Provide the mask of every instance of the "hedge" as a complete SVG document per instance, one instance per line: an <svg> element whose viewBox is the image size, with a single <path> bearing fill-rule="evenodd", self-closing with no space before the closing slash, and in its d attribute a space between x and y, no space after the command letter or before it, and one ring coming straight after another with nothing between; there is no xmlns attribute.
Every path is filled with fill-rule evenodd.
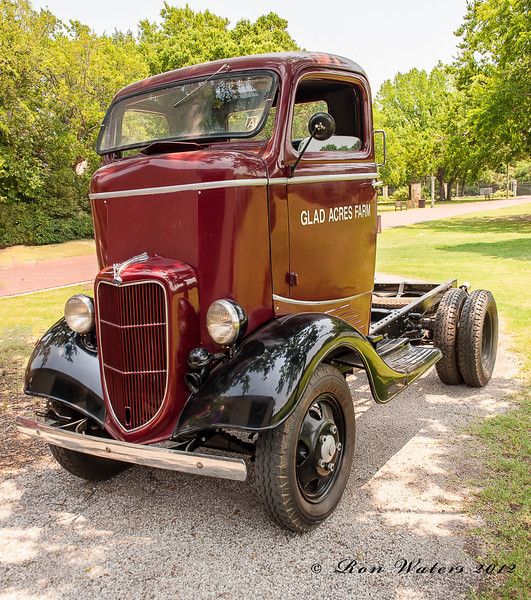
<svg viewBox="0 0 531 600"><path fill-rule="evenodd" d="M85 238L93 236L93 225L90 213L80 210L76 210L69 212L59 209L55 206L19 202L11 204L0 204L0 248L21 244L26 245L41 245Z"/></svg>

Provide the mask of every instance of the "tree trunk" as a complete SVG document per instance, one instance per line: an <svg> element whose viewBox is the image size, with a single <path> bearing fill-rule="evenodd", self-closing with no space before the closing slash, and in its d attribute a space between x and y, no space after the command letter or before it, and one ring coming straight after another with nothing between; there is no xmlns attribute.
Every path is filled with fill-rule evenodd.
<svg viewBox="0 0 531 600"><path fill-rule="evenodd" d="M451 201L452 197L452 188L454 181L453 179L448 180L447 191L446 199L447 201Z"/></svg>
<svg viewBox="0 0 531 600"><path fill-rule="evenodd" d="M444 201L446 198L445 190L444 185L444 173L445 173L444 169L440 168L439 168L437 172L438 189L439 199L440 201Z"/></svg>

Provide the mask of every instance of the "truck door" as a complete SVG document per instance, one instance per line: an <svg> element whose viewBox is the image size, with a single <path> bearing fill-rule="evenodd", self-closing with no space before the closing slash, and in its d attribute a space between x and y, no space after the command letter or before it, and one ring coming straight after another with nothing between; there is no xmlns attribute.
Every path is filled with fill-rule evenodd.
<svg viewBox="0 0 531 600"><path fill-rule="evenodd" d="M328 73L305 75L299 82L294 92L290 146L285 154L294 162L308 135L308 119L316 112L327 112L334 117L336 124L335 134L325 142L312 140L287 185L287 196L289 220L289 298L275 298L276 312L325 312L342 318L366 334L369 326L371 297L374 281L377 223L376 194L373 184L376 174L373 145L369 90L364 80Z"/></svg>

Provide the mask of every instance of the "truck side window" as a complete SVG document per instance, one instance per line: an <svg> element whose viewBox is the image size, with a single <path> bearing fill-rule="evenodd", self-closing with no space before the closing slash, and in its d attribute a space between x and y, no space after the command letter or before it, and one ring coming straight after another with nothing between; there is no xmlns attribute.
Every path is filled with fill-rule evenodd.
<svg viewBox="0 0 531 600"><path fill-rule="evenodd" d="M302 80L297 89L293 111L292 134L292 145L297 151L304 146L308 137L308 122L310 117L317 112L327 112L334 117L336 124L336 132L330 139L323 142L316 140L310 142L307 152L357 152L364 147L362 100L362 94L356 85L342 81L315 78Z"/></svg>

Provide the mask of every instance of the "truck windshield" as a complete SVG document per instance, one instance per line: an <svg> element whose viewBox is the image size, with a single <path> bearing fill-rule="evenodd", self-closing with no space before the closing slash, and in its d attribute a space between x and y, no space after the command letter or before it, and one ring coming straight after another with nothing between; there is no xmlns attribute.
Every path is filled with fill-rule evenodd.
<svg viewBox="0 0 531 600"><path fill-rule="evenodd" d="M134 95L117 101L110 108L104 120L97 143L97 152L102 154L143 147L160 140L187 140L249 138L256 136L263 128L275 96L277 85L277 76L269 71L226 73L179 83Z"/></svg>

